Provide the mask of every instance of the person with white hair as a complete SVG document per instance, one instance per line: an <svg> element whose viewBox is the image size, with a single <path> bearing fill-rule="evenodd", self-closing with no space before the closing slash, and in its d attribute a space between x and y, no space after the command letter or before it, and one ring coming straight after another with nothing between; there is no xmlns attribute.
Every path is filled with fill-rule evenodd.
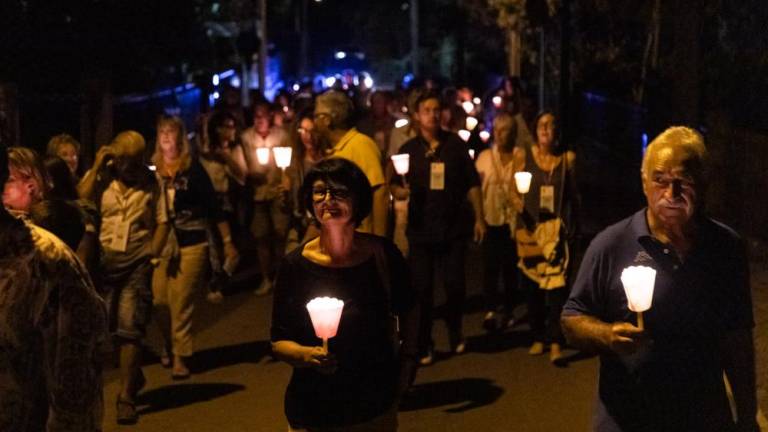
<svg viewBox="0 0 768 432"><path fill-rule="evenodd" d="M568 341L579 348L600 353L598 397L594 419L594 431L757 431L754 346L751 332L754 326L747 255L744 241L730 228L708 217L704 211L704 196L707 180L707 151L700 133L686 127L672 127L663 132L649 146L643 160L641 176L648 207L607 228L596 237L587 250L572 291L562 313L562 325ZM643 325L636 320L636 314L630 310L621 279L623 269L630 266L648 266L656 271L651 308L643 313ZM737 420L734 424L723 378L724 372L732 389Z"/></svg>

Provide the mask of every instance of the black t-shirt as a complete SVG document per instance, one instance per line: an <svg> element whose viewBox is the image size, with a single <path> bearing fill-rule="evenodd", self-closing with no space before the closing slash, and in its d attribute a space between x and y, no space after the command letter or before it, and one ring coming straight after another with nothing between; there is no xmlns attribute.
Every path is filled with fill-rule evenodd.
<svg viewBox="0 0 768 432"><path fill-rule="evenodd" d="M391 301L384 287L375 255L359 265L345 268L325 267L314 263L302 256L302 248L298 248L284 258L279 268L275 288L271 335L273 341L288 340L307 346L319 346L322 342L315 335L306 304L315 297L324 296L336 297L344 301L342 316L336 337L329 339L329 351L336 355L340 367L334 374L324 375L310 368L295 368L285 396L285 413L292 426L341 426L359 423L380 415L390 408L394 400L399 364L393 348L390 322L391 312L401 317L416 305L409 286L407 268L403 257L390 241L376 237L382 244L390 277Z"/></svg>
<svg viewBox="0 0 768 432"><path fill-rule="evenodd" d="M440 242L457 239L470 235L472 226L472 214L467 198L467 193L472 187L480 186L479 177L468 152L469 148L456 134L440 130L437 137L440 144L434 152L429 152L429 145L420 135L404 143L398 153L402 154L407 153L410 157L410 168L407 177L410 193L407 233L410 242L420 243ZM430 182L432 163L444 163L444 188L440 190L430 189ZM400 176L393 176L392 183L402 183Z"/></svg>

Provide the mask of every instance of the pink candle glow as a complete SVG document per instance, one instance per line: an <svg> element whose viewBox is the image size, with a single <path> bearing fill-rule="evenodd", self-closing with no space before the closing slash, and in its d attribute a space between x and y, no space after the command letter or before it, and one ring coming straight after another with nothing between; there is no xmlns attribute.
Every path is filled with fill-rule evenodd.
<svg viewBox="0 0 768 432"><path fill-rule="evenodd" d="M342 300L329 297L317 297L307 303L306 307L308 311L317 337L323 340L323 346L327 351L327 343L328 339L336 336L344 304Z"/></svg>

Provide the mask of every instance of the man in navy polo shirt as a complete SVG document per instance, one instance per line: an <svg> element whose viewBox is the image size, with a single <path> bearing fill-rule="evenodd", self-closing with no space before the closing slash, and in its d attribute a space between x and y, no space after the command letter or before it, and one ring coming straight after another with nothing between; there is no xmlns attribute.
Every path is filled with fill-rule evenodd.
<svg viewBox="0 0 768 432"><path fill-rule="evenodd" d="M579 348L600 353L600 376L594 424L594 431L757 431L754 353L752 330L754 326L747 259L743 241L734 231L704 215L703 197L706 181L705 168L707 153L702 137L696 132L684 127L671 127L657 137L648 148L642 164L642 181L648 207L601 232L588 248L562 316L563 329L570 343ZM644 313L645 329L636 327L636 314L630 311L620 278L623 268L636 265L650 266L657 271L652 307ZM723 379L724 371L732 387L738 419L732 419Z"/></svg>

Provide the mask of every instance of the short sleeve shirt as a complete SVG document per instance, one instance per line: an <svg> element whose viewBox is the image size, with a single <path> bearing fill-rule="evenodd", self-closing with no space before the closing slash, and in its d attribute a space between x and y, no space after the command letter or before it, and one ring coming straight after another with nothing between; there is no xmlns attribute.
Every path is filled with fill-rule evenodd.
<svg viewBox="0 0 768 432"><path fill-rule="evenodd" d="M356 164L363 172L370 183L371 187L375 188L385 183L383 172L381 165L381 153L375 142L369 137L352 128L337 142L333 149L332 157L338 157L346 159ZM358 231L372 233L372 220L370 215L363 220L358 228Z"/></svg>
<svg viewBox="0 0 768 432"><path fill-rule="evenodd" d="M722 377L719 346L720 339L729 332L754 327L749 280L748 263L743 242L730 228L706 217L701 219L695 245L685 260L681 261L672 249L652 237L649 232L645 209L599 233L587 250L570 296L563 310L563 316L589 315L609 323L620 321L636 323L636 313L630 311L620 278L623 268L639 265L653 267L657 271L651 308L643 313L645 326L653 341L645 350L631 355L602 354L601 358L599 390L595 424L596 431L663 431L684 430L713 431L726 430L730 415Z"/></svg>
<svg viewBox="0 0 768 432"><path fill-rule="evenodd" d="M471 210L467 198L467 194L470 188L480 186L479 176L469 155L467 145L455 134L443 131L438 134L439 145L434 152L429 152L429 145L420 135L406 142L400 149L400 154L410 154L410 169L406 176L410 191L407 234L409 241L417 243L433 243L454 240L467 236L471 230ZM430 186L431 171L433 164L444 164L444 189L436 190ZM392 182L401 182L400 176L393 176Z"/></svg>

